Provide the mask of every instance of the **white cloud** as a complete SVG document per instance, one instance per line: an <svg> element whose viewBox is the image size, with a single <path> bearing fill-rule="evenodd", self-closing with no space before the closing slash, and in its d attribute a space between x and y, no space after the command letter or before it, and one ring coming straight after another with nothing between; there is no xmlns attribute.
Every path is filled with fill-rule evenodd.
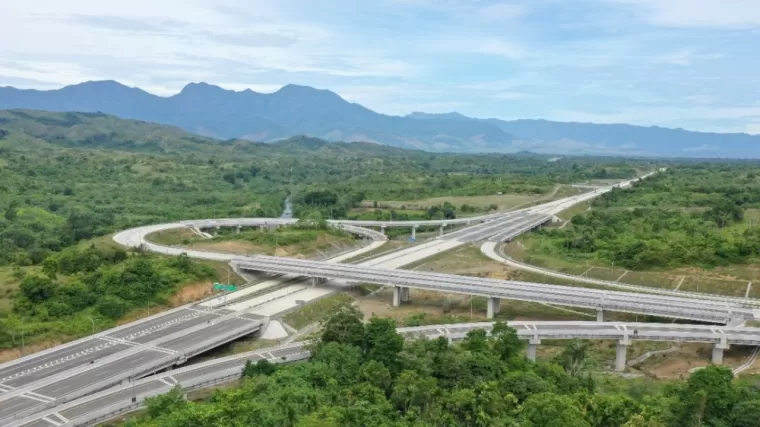
<svg viewBox="0 0 760 427"><path fill-rule="evenodd" d="M477 10L476 15L482 20L488 22L504 22L511 21L524 16L528 13L528 9L521 5L506 3L496 3L484 7Z"/></svg>
<svg viewBox="0 0 760 427"><path fill-rule="evenodd" d="M672 27L755 27L760 26L760 1L756 0L605 0L610 2L634 5L640 8L643 17L653 24Z"/></svg>
<svg viewBox="0 0 760 427"><path fill-rule="evenodd" d="M502 40L492 39L484 42L477 48L477 52L493 55L516 59L522 58L525 54L523 47L518 44Z"/></svg>

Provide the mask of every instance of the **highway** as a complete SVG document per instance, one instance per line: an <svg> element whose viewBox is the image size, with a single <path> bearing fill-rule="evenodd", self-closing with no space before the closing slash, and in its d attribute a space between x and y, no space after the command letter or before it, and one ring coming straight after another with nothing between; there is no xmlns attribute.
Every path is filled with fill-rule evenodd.
<svg viewBox="0 0 760 427"><path fill-rule="evenodd" d="M279 291L282 296L270 301L261 301L254 298L240 302L233 292L231 296L236 302L222 310L212 308L225 304L190 305L17 360L0 365L0 423L29 414L114 385L185 361L187 357L261 328L263 323L261 317L277 314L332 292L335 289L315 288L296 283ZM550 220L552 214L570 204L596 196L607 190L599 190L594 193L575 196L537 207L474 218L464 219L460 222L483 222L476 225L407 249L377 257L358 265L365 270L372 266L391 270L470 242L488 239L496 240L507 239ZM238 255L196 251L153 244L145 240L148 233L180 227L200 228L256 226L291 223L296 220L267 218L189 221L136 228L115 234L114 240L128 246L142 246L156 252L219 260L238 259ZM334 259L333 263L373 250L383 244L386 238L382 233L359 227L367 222L333 221L335 225L368 237L374 241L366 247ZM726 314L708 310L714 321L723 321ZM256 307L256 316L246 319L240 312ZM492 291L496 287L471 284L472 290ZM405 222L404 226L434 225L424 222ZM373 222L373 226L402 226L395 223ZM442 227L455 221L433 222ZM615 308L610 301L602 308ZM445 282L445 287L452 288L451 283ZM497 295L508 296L503 290ZM512 291L511 297L521 296Z"/></svg>
<svg viewBox="0 0 760 427"><path fill-rule="evenodd" d="M188 358L220 345L260 330L266 321L257 316L227 310L205 311L184 308L117 331L109 331L45 352L38 353L0 366L3 391L0 395L0 425L14 418L35 412L111 386L129 378L138 378L168 367L184 363Z"/></svg>
<svg viewBox="0 0 760 427"><path fill-rule="evenodd" d="M246 360L256 361L266 359L274 363L294 362L307 359L310 355L307 349L308 341L278 346L213 360L154 375L129 384L122 385L45 410L26 418L11 422L6 427L52 427L63 424L77 426L92 425L138 409L146 398L165 393L178 384L186 391L231 381L238 379ZM536 350L543 340L585 339L604 340L614 340L617 344L615 366L616 370L623 370L626 365L628 347L634 341L659 341L705 343L713 345L713 361L721 364L723 351L733 345L760 346L760 328L720 328L712 326L644 323L546 321L515 321L507 323L517 330L518 336L527 342L526 357L535 360ZM403 328L397 331L408 339L422 337L433 339L440 337L456 340L464 338L469 331L477 329L491 330L492 323L469 323Z"/></svg>
<svg viewBox="0 0 760 427"><path fill-rule="evenodd" d="M336 280L353 283L372 283L395 287L397 291L406 288L415 288L450 293L484 296L493 299L498 303L498 299L518 300L607 311L615 311L726 324L732 321L754 320L756 311L738 305L715 301L656 295L599 290L564 286L471 277L447 274L393 269L363 265L329 264L323 262L264 256L256 256L235 261L239 268L246 270L262 271ZM488 313L492 315L499 311L497 307Z"/></svg>

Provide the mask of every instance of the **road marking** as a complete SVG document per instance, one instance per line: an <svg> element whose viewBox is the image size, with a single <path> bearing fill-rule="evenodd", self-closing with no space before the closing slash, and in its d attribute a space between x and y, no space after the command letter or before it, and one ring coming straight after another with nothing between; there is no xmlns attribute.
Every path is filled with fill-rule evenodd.
<svg viewBox="0 0 760 427"><path fill-rule="evenodd" d="M95 352L120 344L132 346L141 345L130 340L151 334L174 325L177 323L199 317L203 314L209 314L195 310L193 313L170 320L133 333L123 337L113 337L105 335L101 336L95 336L93 337L107 342L69 355L26 370L3 378L0 381L6 381L14 379L34 373L44 369L72 361ZM161 351L171 354L177 353L167 349L157 349Z"/></svg>
<svg viewBox="0 0 760 427"><path fill-rule="evenodd" d="M673 290L679 290L686 277L687 276L681 276L681 277L675 289Z"/></svg>
<svg viewBox="0 0 760 427"><path fill-rule="evenodd" d="M171 382L164 378L161 378L158 380L165 384L169 386L173 387L175 384Z"/></svg>
<svg viewBox="0 0 760 427"><path fill-rule="evenodd" d="M61 413L56 412L51 414L49 414L55 416L58 418L65 424L70 422L70 420L60 414Z"/></svg>
<svg viewBox="0 0 760 427"><path fill-rule="evenodd" d="M55 401L55 399L45 396L39 395L35 393L29 392L25 393L23 393L18 396L26 398L33 400L44 403L50 403L54 401Z"/></svg>
<svg viewBox="0 0 760 427"><path fill-rule="evenodd" d="M37 398L40 399L46 399L51 402L57 399L51 397L40 394L32 391L29 391L25 393L25 394L31 397Z"/></svg>
<svg viewBox="0 0 760 427"><path fill-rule="evenodd" d="M14 387L8 385L0 384L0 392L6 391L10 391L14 390Z"/></svg>
<svg viewBox="0 0 760 427"><path fill-rule="evenodd" d="M43 417L41 419L52 424L55 426L59 426L63 425L63 423L51 419L47 416Z"/></svg>

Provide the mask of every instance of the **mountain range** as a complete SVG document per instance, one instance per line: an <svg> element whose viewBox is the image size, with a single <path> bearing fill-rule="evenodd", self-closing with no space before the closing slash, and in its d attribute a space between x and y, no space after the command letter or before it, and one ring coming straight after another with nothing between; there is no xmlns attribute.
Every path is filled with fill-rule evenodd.
<svg viewBox="0 0 760 427"><path fill-rule="evenodd" d="M694 132L685 130L617 124L570 123L541 120L523 120L475 119L457 113L431 114L417 112L404 116L384 115L345 100L334 92L296 85L287 85L270 95L249 90L233 91L205 83L189 83L177 95L162 97L112 81L93 81L46 91L17 89L12 87L0 87L0 109L18 108L57 111L101 112L127 118L173 125L203 136L224 140L236 138L268 142L299 135L307 135L334 141L365 141L400 147L442 152L504 152L531 151L537 153L648 156L760 158L760 137L746 134L725 134Z"/></svg>

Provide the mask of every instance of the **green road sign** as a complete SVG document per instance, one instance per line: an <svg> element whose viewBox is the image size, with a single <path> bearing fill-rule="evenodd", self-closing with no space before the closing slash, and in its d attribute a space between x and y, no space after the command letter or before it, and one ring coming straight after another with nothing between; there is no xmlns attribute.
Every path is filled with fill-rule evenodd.
<svg viewBox="0 0 760 427"><path fill-rule="evenodd" d="M237 289L235 285L222 284L218 283L213 283L213 289L216 290L232 292L236 291Z"/></svg>

